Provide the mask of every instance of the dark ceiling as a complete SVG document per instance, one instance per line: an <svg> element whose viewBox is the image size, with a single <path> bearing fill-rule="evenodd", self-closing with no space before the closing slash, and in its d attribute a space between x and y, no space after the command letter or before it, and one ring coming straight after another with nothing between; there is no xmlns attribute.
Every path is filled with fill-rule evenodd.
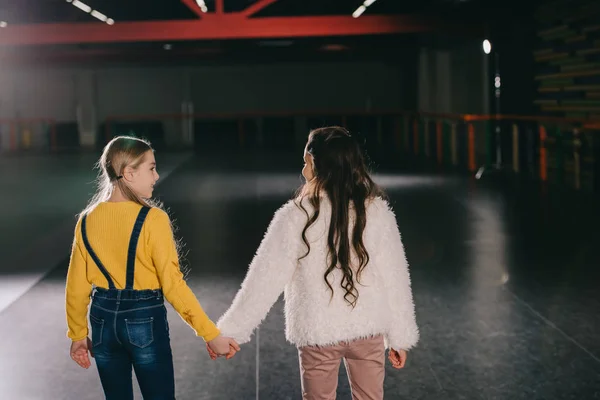
<svg viewBox="0 0 600 400"><path fill-rule="evenodd" d="M75 44L12 47L0 45L0 60L4 63L72 62L177 61L248 61L318 59L368 59L372 58L398 60L425 40L430 40L434 36L446 38L454 33L451 29L443 30L441 25L438 31L368 36L330 37L224 40ZM411 15L434 16L455 26L484 25L488 19L509 13L510 3L514 6L515 2L510 0L501 3L483 0L376 0L363 15ZM104 24L95 18L70 4L70 0L0 0L0 21L6 21L9 26L52 23L67 24L77 23ZM186 0L80 0L86 4L113 19L116 24L135 21L198 20L197 12L184 4ZM350 15L364 0L276 0L255 14L252 18L267 17ZM257 0L224 0L224 13L239 12L254 4ZM204 0L209 12L215 12L215 0ZM196 0L187 0L194 8Z"/></svg>
<svg viewBox="0 0 600 400"><path fill-rule="evenodd" d="M132 0L83 0L81 1L118 22L189 19L197 18L196 14L179 0L152 0L148 1ZM15 24L93 22L97 20L81 11L65 0L0 0L0 20ZM277 0L255 16L300 16L323 15L349 15L363 2L360 0ZM365 14L410 14L414 13L439 14L453 10L463 10L475 3L483 3L479 0L378 0L370 6ZM254 0L224 0L224 12L241 11L255 2ZM215 10L215 0L204 0L209 12Z"/></svg>

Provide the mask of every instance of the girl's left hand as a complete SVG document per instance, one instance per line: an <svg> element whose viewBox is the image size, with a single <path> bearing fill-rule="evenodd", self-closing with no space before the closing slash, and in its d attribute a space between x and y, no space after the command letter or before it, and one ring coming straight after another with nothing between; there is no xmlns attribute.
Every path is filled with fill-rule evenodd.
<svg viewBox="0 0 600 400"><path fill-rule="evenodd" d="M404 350L396 350L392 348L389 348L388 358L394 368L399 369L403 368L405 365L407 356L407 352Z"/></svg>
<svg viewBox="0 0 600 400"><path fill-rule="evenodd" d="M218 355L206 344L207 351L209 355L212 360L216 360L218 357Z"/></svg>
<svg viewBox="0 0 600 400"><path fill-rule="evenodd" d="M73 360L80 366L85 369L88 369L91 365L88 353L93 357L91 349L92 347L90 338L86 338L81 340L72 342L70 351L70 355Z"/></svg>
<svg viewBox="0 0 600 400"><path fill-rule="evenodd" d="M220 356L212 350L208 344L206 346L208 354L213 361L217 359ZM232 346L230 346L230 352L224 357L228 360L232 358L236 354L238 350L237 350Z"/></svg>

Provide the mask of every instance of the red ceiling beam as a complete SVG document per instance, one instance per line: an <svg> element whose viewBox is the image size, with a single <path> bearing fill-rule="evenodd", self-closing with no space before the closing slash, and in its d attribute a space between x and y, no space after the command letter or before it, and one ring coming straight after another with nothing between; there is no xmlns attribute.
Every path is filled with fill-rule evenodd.
<svg viewBox="0 0 600 400"><path fill-rule="evenodd" d="M257 0L255 3L249 6L244 10L242 12L243 15L247 17L257 13L271 4L277 1L278 0Z"/></svg>
<svg viewBox="0 0 600 400"><path fill-rule="evenodd" d="M215 0L215 12L218 14L223 14L224 12L224 0Z"/></svg>
<svg viewBox="0 0 600 400"><path fill-rule="evenodd" d="M357 19L347 16L278 17L248 18L238 14L205 14L201 20L156 21L144 22L118 22L114 25L95 23L46 24L28 25L10 25L0 31L0 45L35 45L156 41L276 38L341 36L411 33L441 30L454 30L458 27L450 27L433 18L400 15L394 16L363 16Z"/></svg>
<svg viewBox="0 0 600 400"><path fill-rule="evenodd" d="M199 17L202 17L204 13L200 10L200 8L197 4L195 0L181 0L181 2L185 5L193 12Z"/></svg>

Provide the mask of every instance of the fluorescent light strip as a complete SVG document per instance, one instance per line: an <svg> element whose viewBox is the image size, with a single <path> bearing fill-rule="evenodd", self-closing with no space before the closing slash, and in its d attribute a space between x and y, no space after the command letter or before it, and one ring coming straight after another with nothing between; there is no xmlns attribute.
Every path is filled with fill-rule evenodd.
<svg viewBox="0 0 600 400"><path fill-rule="evenodd" d="M92 16L98 19L103 22L106 22L108 18L107 17L107 16L95 10L94 9L91 13Z"/></svg>
<svg viewBox="0 0 600 400"><path fill-rule="evenodd" d="M207 13L208 11L208 9L206 5L204 0L196 0L196 2L198 6L201 10L202 12Z"/></svg>
<svg viewBox="0 0 600 400"><path fill-rule="evenodd" d="M366 8L363 4L356 9L352 15L355 18L357 18L363 14L366 9Z"/></svg>
<svg viewBox="0 0 600 400"><path fill-rule="evenodd" d="M376 0L365 0L363 4L356 9L352 15L354 18L358 18L359 17L366 11L367 7L368 7L373 4Z"/></svg>
<svg viewBox="0 0 600 400"><path fill-rule="evenodd" d="M103 22L105 22L109 25L114 25L115 21L97 10L93 10L90 6L78 0L65 0L69 3L83 11L90 14L94 17ZM0 23L0 27L2 27L1 25Z"/></svg>
<svg viewBox="0 0 600 400"><path fill-rule="evenodd" d="M75 0L72 2L73 6L74 6L87 13L90 13L92 10L92 8L84 3L78 0Z"/></svg>

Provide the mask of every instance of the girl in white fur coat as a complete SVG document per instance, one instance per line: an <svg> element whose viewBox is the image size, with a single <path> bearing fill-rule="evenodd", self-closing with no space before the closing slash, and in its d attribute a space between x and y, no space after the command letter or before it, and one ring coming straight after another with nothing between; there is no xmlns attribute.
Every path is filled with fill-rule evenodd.
<svg viewBox="0 0 600 400"><path fill-rule="evenodd" d="M246 343L283 291L285 298L286 338L299 348L303 399L335 399L340 361L344 359L354 399L383 399L385 348L389 349L388 359L396 369L404 366L408 350L415 346L419 337L415 316L408 266L394 214L369 175L358 143L343 127L329 127L311 131L305 150L303 175L307 181L295 197L277 211L253 260L232 305L217 323L222 335L233 338L240 344Z"/></svg>

